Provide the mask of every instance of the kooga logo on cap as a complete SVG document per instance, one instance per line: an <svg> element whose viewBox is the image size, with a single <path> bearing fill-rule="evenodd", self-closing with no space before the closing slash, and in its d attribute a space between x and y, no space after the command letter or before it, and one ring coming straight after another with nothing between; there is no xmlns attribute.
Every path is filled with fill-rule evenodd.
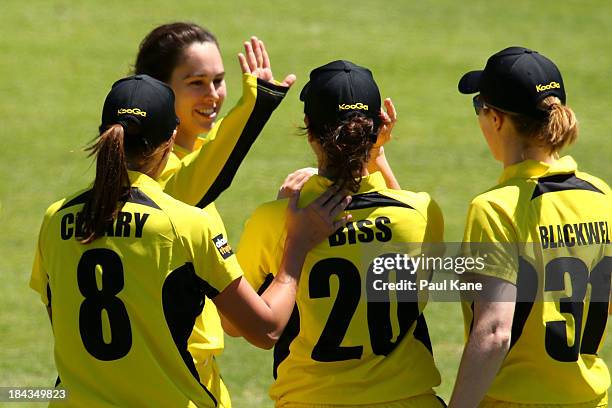
<svg viewBox="0 0 612 408"><path fill-rule="evenodd" d="M555 88L559 88L560 89L561 87L559 83L553 81L548 84L544 85L540 84L536 85L536 91L539 92L545 91L548 90Z"/></svg>
<svg viewBox="0 0 612 408"><path fill-rule="evenodd" d="M138 115L143 117L147 117L147 112L142 110L138 108L120 108L117 113L120 115L125 114L131 114Z"/></svg>
<svg viewBox="0 0 612 408"><path fill-rule="evenodd" d="M338 106L340 110L363 110L367 111L369 106L359 102L355 104L341 104Z"/></svg>

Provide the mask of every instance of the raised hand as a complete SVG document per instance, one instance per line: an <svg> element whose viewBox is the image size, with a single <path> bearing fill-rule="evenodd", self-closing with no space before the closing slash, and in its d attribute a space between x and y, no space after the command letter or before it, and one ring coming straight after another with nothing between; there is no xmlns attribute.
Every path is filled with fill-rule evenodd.
<svg viewBox="0 0 612 408"><path fill-rule="evenodd" d="M384 101L384 111L382 108L380 115L382 122L376 142L372 148L380 148L392 138L392 130L394 126L397 121L397 113L392 101L391 98L386 98Z"/></svg>
<svg viewBox="0 0 612 408"><path fill-rule="evenodd" d="M270 82L274 80L270 62L269 56L266 50L264 42L253 35L249 41L245 41L244 44L245 53L239 53L238 57L242 72L254 75L263 80ZM296 80L296 76L293 74L288 74L280 84L281 86L291 87Z"/></svg>

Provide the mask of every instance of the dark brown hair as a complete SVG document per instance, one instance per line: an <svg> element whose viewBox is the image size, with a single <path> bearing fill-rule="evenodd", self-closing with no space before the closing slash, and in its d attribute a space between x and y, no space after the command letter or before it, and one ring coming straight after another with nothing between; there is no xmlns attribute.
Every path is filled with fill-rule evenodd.
<svg viewBox="0 0 612 408"><path fill-rule="evenodd" d="M535 143L541 146L547 146L552 153L557 152L566 146L571 144L577 139L578 133L578 122L572 109L562 104L560 100L555 96L548 96L539 103L538 108L547 113L541 118L533 118L529 116L516 114L509 115L511 120L519 134L523 136L528 143Z"/></svg>
<svg viewBox="0 0 612 408"><path fill-rule="evenodd" d="M108 224L114 222L120 210L130 196L130 182L128 174L128 168L142 169L147 163L147 159L158 151L159 146L152 146L150 142L138 134L138 129L129 127L127 131L121 124L114 124L108 128L89 146L85 150L89 152L89 157L96 155L96 175L92 190L86 200L82 213L82 229L83 233L81 243L86 244L91 242L103 235Z"/></svg>
<svg viewBox="0 0 612 408"><path fill-rule="evenodd" d="M142 41L139 47L139 51L136 58L135 69L135 74L147 74L158 80L168 83L175 68L181 62L183 51L192 44L198 42L202 43L211 42L219 47L216 37L208 30L194 23L182 22L169 23L157 27L148 34Z"/></svg>
<svg viewBox="0 0 612 408"><path fill-rule="evenodd" d="M348 118L332 125L316 126L309 123L305 130L319 141L324 154L324 166L326 174L338 187L356 193L360 186L363 170L369 158L369 153L375 141L376 135L373 120L357 113Z"/></svg>

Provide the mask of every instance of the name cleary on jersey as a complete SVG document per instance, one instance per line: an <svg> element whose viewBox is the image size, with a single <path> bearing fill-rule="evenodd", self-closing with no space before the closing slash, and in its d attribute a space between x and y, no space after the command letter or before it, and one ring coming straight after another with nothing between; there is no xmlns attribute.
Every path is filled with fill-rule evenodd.
<svg viewBox="0 0 612 408"><path fill-rule="evenodd" d="M130 212L119 212L114 223L108 223L104 233L105 236L118 237L130 237L141 238L144 226L150 214L146 213ZM67 240L73 237L79 238L83 238L83 222L81 212L75 213L68 213L63 216L61 220L60 234L63 240Z"/></svg>
<svg viewBox="0 0 612 408"><path fill-rule="evenodd" d="M597 244L611 244L608 221L595 221L593 222L541 226L539 226L540 240L543 249L564 247L568 247Z"/></svg>

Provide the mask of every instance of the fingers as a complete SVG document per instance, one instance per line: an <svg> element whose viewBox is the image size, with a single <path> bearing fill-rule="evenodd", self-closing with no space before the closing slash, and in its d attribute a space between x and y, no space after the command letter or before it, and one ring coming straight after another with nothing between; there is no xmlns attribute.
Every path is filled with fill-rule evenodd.
<svg viewBox="0 0 612 408"><path fill-rule="evenodd" d="M334 207L333 207L330 213L330 214L333 220L334 219L342 212L346 209L352 200L352 196L346 196Z"/></svg>
<svg viewBox="0 0 612 408"><path fill-rule="evenodd" d="M251 72L255 71L258 68L257 61L251 42L245 40L244 44L246 60L249 66Z"/></svg>
<svg viewBox="0 0 612 408"><path fill-rule="evenodd" d="M251 47L253 50L257 66L258 67L263 67L263 56L260 44L261 42L254 36L252 36L250 40L251 42Z"/></svg>
<svg viewBox="0 0 612 408"><path fill-rule="evenodd" d="M288 75L287 75L281 84L283 86L290 87L294 84L296 80L296 76L294 74L290 74Z"/></svg>
<svg viewBox="0 0 612 408"><path fill-rule="evenodd" d="M238 56L240 66L243 74L246 73L246 74L250 74L251 72L250 68L247 62L245 55L241 53L239 53Z"/></svg>
<svg viewBox="0 0 612 408"><path fill-rule="evenodd" d="M314 205L321 207L323 207L338 190L338 187L334 186L331 186L322 194L316 199L313 201Z"/></svg>
<svg viewBox="0 0 612 408"><path fill-rule="evenodd" d="M296 191L289 197L288 208L290 211L294 213L298 211L298 204L300 195L300 191Z"/></svg>
<svg viewBox="0 0 612 408"><path fill-rule="evenodd" d="M352 216L351 214L347 214L338 220L333 222L333 230L335 231L344 226L350 221L352 220Z"/></svg>
<svg viewBox="0 0 612 408"><path fill-rule="evenodd" d="M387 98L384 100L384 104L386 112L390 120L393 122L397 121L397 112L391 98Z"/></svg>
<svg viewBox="0 0 612 408"><path fill-rule="evenodd" d="M348 203L339 211L336 213L336 209L343 204L348 196L346 191L341 191L336 189L336 191L322 206L323 210L328 212L331 214L335 212L335 216L346 207ZM349 201L350 203L350 198Z"/></svg>
<svg viewBox="0 0 612 408"><path fill-rule="evenodd" d="M303 168L296 171L288 175L281 186L277 195L277 199L288 198L293 192L301 190L304 185L310 178L314 174L316 174L316 169L312 168Z"/></svg>
<svg viewBox="0 0 612 408"><path fill-rule="evenodd" d="M265 47L265 45L263 41L259 40L259 45L262 53L263 61L263 68L271 68L271 66L269 56Z"/></svg>

